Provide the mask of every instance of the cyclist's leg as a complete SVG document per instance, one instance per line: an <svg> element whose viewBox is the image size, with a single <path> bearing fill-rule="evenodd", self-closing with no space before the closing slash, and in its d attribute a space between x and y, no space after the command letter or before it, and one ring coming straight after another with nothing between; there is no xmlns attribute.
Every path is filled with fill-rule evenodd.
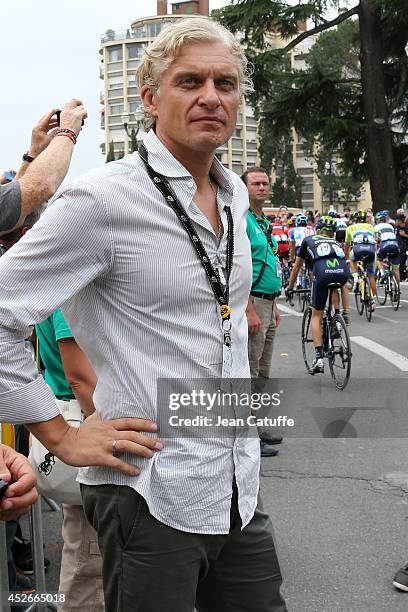
<svg viewBox="0 0 408 612"><path fill-rule="evenodd" d="M366 261L366 271L369 279L371 291L371 296L372 300L376 294L376 257L375 246L367 256Z"/></svg>
<svg viewBox="0 0 408 612"><path fill-rule="evenodd" d="M341 293L343 310L343 314L348 315L349 313L350 307L350 303L349 288L346 282L342 287L341 289Z"/></svg>
<svg viewBox="0 0 408 612"><path fill-rule="evenodd" d="M400 282L400 265L399 263L397 264L392 264L393 266L394 275L396 280L399 286Z"/></svg>
<svg viewBox="0 0 408 612"><path fill-rule="evenodd" d="M358 270L357 261L359 261L360 254L359 251L358 246L354 246L352 250L350 252L350 260L349 266L350 264L350 270L352 274L354 283L353 287L353 291L357 291L356 290L358 286Z"/></svg>
<svg viewBox="0 0 408 612"><path fill-rule="evenodd" d="M311 322L311 330L315 352L315 359L312 365L312 369L316 373L323 373L324 369L323 361L324 351L323 343L322 322L324 312L324 308L327 300L328 290L324 276L325 262L321 260L315 263L313 271L314 275L312 287L311 302L312 309Z"/></svg>
<svg viewBox="0 0 408 612"><path fill-rule="evenodd" d="M399 286L400 282L400 251L398 245L394 244L393 243L393 247L389 254L390 265L392 265L393 270L395 278Z"/></svg>
<svg viewBox="0 0 408 612"><path fill-rule="evenodd" d="M336 289L333 293L332 298L332 305L336 312L339 312L340 308L340 297L339 290Z"/></svg>

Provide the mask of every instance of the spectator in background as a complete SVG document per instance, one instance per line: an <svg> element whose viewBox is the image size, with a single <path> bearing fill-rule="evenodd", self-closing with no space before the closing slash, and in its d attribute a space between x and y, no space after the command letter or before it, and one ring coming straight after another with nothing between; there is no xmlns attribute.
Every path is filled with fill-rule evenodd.
<svg viewBox="0 0 408 612"><path fill-rule="evenodd" d="M407 279L407 270L406 265L408 245L408 226L406 216L404 212L400 212L396 215L395 224L395 230L400 251L400 277L401 281Z"/></svg>
<svg viewBox="0 0 408 612"><path fill-rule="evenodd" d="M60 310L56 310L50 317L35 327L38 340L39 353L44 369L45 380L55 395L58 407L62 413L66 410L86 417L95 411L92 397L96 384L96 375L90 363L76 342L71 331ZM82 505L74 505L62 504L63 521L62 526L63 548L61 562L59 593L65 594L65 604L59 603L59 611L104 612L104 601L102 583L102 562L97 541L97 534L85 517Z"/></svg>
<svg viewBox="0 0 408 612"><path fill-rule="evenodd" d="M29 214L46 202L56 191L65 177L69 167L76 138L81 130L82 121L88 116L80 100L73 99L64 106L60 116L60 128L58 124L56 113L58 109L52 109L33 127L30 148L23 156L23 162L14 179L6 184L7 178L3 174L3 181L0 187L0 235L11 232L19 226ZM57 134L64 137L54 138Z"/></svg>
<svg viewBox="0 0 408 612"><path fill-rule="evenodd" d="M38 496L36 489L36 479L31 466L27 458L20 454L10 447L0 443L0 479L10 483L9 487L7 490L8 495L4 497L0 504L0 520L4 521L15 520L21 515L28 511L29 507L37 500Z"/></svg>
<svg viewBox="0 0 408 612"><path fill-rule="evenodd" d="M366 217L366 223L374 225L375 221L373 211L373 209L369 207L369 208L366 209L367 216Z"/></svg>
<svg viewBox="0 0 408 612"><path fill-rule="evenodd" d="M145 124L148 129L140 155L131 155L77 179L45 213L27 237L0 261L0 283L10 287L0 311L1 334L0 361L2 391L12 385L0 406L3 410L23 396L28 414L42 410L56 424L43 435L45 442L60 438L61 427L54 399L22 359L21 333L29 321L40 321L62 304L76 339L87 352L98 378L94 399L98 411L105 418L130 414L168 417L166 408L157 404L157 383L159 378L249 377L245 312L251 283L250 249L246 234L247 190L238 177L221 165L214 152L232 136L246 81L246 60L238 41L221 25L204 17L181 21L161 31L138 66L138 85L147 114ZM88 469L80 473L85 514L97 529L103 564L106 608L118 612L160 610L182 612L196 608L202 612L248 609L252 612L286 612L280 589L282 581L269 519L258 504L260 456L257 439L222 440L174 436L163 445L152 435L139 451L143 456L125 478L114 469ZM127 455L128 447L120 436L110 439L110 452ZM178 215L165 205L166 200L186 209ZM208 255L198 258L193 244L201 245ZM183 219L194 227L192 234L184 234ZM212 261L217 269L209 277L206 272ZM230 337L225 320L232 322ZM169 182L175 198L165 188ZM163 236L163 222L170 230ZM13 310L16 302L21 304L17 313ZM94 440L92 453L99 452Z"/></svg>

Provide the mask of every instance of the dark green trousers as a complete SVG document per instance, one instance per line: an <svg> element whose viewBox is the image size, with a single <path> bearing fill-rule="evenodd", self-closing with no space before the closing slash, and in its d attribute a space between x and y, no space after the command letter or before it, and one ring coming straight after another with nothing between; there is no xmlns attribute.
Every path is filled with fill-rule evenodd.
<svg viewBox="0 0 408 612"><path fill-rule="evenodd" d="M195 606L198 612L286 612L287 608L280 593L282 579L275 549L269 517L259 505L252 520L242 532L237 507L237 494L234 490L231 508L231 525L229 535L206 535L183 532L157 521L150 513L144 498L127 486L103 485L93 486L81 485L85 514L97 532L103 563L103 577L106 612L193 612Z"/></svg>

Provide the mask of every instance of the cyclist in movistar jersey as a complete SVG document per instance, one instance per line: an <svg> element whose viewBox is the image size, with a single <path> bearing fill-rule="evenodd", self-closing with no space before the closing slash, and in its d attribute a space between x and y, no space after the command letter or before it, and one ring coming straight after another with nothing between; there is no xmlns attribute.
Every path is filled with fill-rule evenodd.
<svg viewBox="0 0 408 612"><path fill-rule="evenodd" d="M330 210L327 215L331 217L336 221L336 228L335 237L336 241L340 243L344 250L344 244L346 232L348 225L348 221L346 217L342 217L334 210ZM349 312L350 305L349 298L349 288L346 282L341 289L341 295L343 307L342 315L345 321L346 325L350 325Z"/></svg>
<svg viewBox="0 0 408 612"><path fill-rule="evenodd" d="M374 229L377 237L378 248L377 255L378 258L377 263L381 273L381 276L384 276L383 260L388 257L391 265L393 266L395 278L398 284L400 283L400 273L399 269L400 265L400 251L396 235L393 226L387 221L388 215L386 211L380 211L375 216L376 224Z"/></svg>
<svg viewBox="0 0 408 612"><path fill-rule="evenodd" d="M313 277L311 301L312 306L311 329L316 356L311 368L313 373L324 373L322 327L322 320L330 286L334 284L344 285L348 281L349 271L343 249L333 236L336 230L336 220L328 216L322 216L316 223L317 234L304 239L294 265L286 292L287 297L290 298L293 292L293 288L299 271L305 261L311 263L313 270ZM335 311L339 313L339 296L337 290L333 295L333 304Z"/></svg>
<svg viewBox="0 0 408 612"><path fill-rule="evenodd" d="M374 296L376 295L376 239L374 226L367 222L367 212L364 210L359 210L354 215L354 223L347 227L345 239L345 253L347 258L350 258L350 267L353 274L354 284L353 290L356 291L358 287L357 261L365 260L367 274L369 278L372 296L371 307L373 311L375 308Z"/></svg>

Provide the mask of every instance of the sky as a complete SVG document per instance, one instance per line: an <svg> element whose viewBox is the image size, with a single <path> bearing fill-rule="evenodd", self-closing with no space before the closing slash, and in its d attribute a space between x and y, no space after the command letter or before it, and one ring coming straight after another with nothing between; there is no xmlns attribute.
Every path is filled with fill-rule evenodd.
<svg viewBox="0 0 408 612"><path fill-rule="evenodd" d="M54 107L61 107L68 99L77 98L82 100L88 112L88 118L75 147L72 163L67 178L73 178L105 162L99 146L104 139L104 134L100 127L100 111L99 94L103 87L103 82L99 77L99 56L100 35L108 29L126 30L133 19L156 14L156 0L57 0L15 0L11 2L2 2L1 14L2 32L0 39L0 51L2 59L2 85L0 99L0 173L12 168L17 170L21 162L21 156L29 148L32 128L45 113ZM210 10L226 5L228 0L210 0Z"/></svg>

